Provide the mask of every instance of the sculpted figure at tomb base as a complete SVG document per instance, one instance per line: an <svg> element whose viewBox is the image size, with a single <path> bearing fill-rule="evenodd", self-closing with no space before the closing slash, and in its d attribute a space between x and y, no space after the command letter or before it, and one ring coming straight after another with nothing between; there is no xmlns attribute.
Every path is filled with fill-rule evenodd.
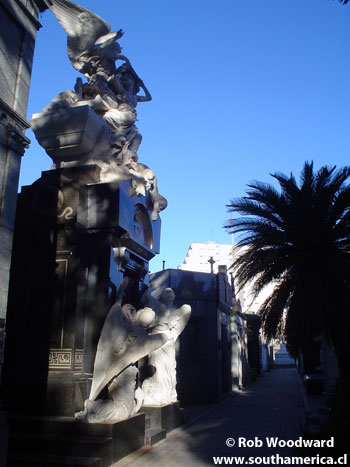
<svg viewBox="0 0 350 467"><path fill-rule="evenodd" d="M177 401L176 383L176 355L175 342L184 329L191 315L191 307L185 304L178 308L173 309L173 302L175 298L175 294L171 288L165 288L161 294L159 301L150 300L156 311L155 323L150 331L153 336L159 334L168 336L166 342L160 347L148 355L148 364L153 375L143 381L142 388L144 395L143 405L155 405L157 406L172 403Z"/></svg>
<svg viewBox="0 0 350 467"><path fill-rule="evenodd" d="M98 343L94 366L92 385L89 398L85 403L84 411L77 413L75 418L87 422L102 422L108 420L116 421L130 417L139 410L143 402L143 391L137 387L138 370L134 364L139 360L164 344L168 337L163 333L151 334L147 331L154 322L155 314L151 308L144 308L137 311L132 305L128 304L121 306L122 297L128 282L127 278L124 278L118 292L116 302L111 308L105 320ZM105 400L98 397L107 386L108 396Z"/></svg>

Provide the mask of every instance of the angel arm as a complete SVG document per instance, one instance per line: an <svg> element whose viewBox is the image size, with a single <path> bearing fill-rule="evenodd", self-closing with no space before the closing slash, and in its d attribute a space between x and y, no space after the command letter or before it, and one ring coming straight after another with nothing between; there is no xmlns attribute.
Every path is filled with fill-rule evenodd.
<svg viewBox="0 0 350 467"><path fill-rule="evenodd" d="M130 64L130 62L128 58L124 55L122 54L118 54L115 59L116 60L123 60L126 64Z"/></svg>
<svg viewBox="0 0 350 467"><path fill-rule="evenodd" d="M144 91L145 95L143 96L136 96L137 102L142 102L151 101L152 97L149 91L142 80L140 78L135 71L131 64L129 60L127 60L126 63L121 66L117 71L126 71L130 73L133 77L135 81L140 87ZM119 81L120 87L121 85ZM124 88L121 89L124 90Z"/></svg>
<svg viewBox="0 0 350 467"><path fill-rule="evenodd" d="M150 93L145 85L142 80L139 80L139 84L140 86L143 90L145 94L144 96L137 96L137 101L140 102L144 102L151 101L152 99L152 97Z"/></svg>

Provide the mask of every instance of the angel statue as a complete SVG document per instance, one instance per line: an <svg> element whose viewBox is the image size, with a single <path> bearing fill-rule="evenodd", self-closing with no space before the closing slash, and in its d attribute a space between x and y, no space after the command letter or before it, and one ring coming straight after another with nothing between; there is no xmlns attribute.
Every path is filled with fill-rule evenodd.
<svg viewBox="0 0 350 467"><path fill-rule="evenodd" d="M160 295L160 299L156 302L152 296L147 298L152 305L157 311L155 320L150 332L153 335L166 335L168 340L160 347L154 350L148 357L148 365L151 371L152 375L144 380L142 384L143 398L143 405L155 405L157 406L172 403L177 401L176 383L176 354L175 343L178 337L182 332L187 324L191 314L191 307L185 304L174 310L173 303L175 295L171 288L165 288Z"/></svg>
<svg viewBox="0 0 350 467"><path fill-rule="evenodd" d="M39 113L34 115L31 121L32 128L39 142L54 161L53 169L78 165L97 164L101 169L98 182L104 182L130 180L130 188L138 187L133 193L139 196L149 193L152 205L151 220L158 220L158 213L167 206L166 200L158 192L157 180L153 171L138 161L138 151L142 137L136 125L137 115L136 108L138 103L152 100L150 92L132 67L128 58L122 54L118 41L123 35L123 31L112 32L109 24L99 16L69 0L45 0L67 34L68 57L73 67L85 76L86 81L79 77L76 82L74 91L70 90L62 92L55 97L50 104Z"/></svg>
<svg viewBox="0 0 350 467"><path fill-rule="evenodd" d="M112 130L111 144L120 164L131 165L136 163L138 158L137 153L142 137L135 125L137 119L136 108L138 102L146 102L152 99L151 95L143 82L138 76L126 56L121 53L121 48L117 40L123 36L123 31L111 32L111 27L106 21L96 14L69 0L47 0L49 7L67 33L67 46L69 59L74 68L84 75L88 82L84 84L79 77L75 89L78 99L73 105L89 105L99 114ZM119 60L124 61L117 69L114 63ZM144 90L144 95L138 95L140 89Z"/></svg>
<svg viewBox="0 0 350 467"><path fill-rule="evenodd" d="M167 340L167 336L163 334L149 334L147 330L153 323L155 316L154 311L148 307L138 310L129 304L121 305L123 293L128 283L128 279L124 278L118 292L115 303L111 308L105 320L99 340L95 359L92 384L89 399L85 401L85 407L83 411L76 413L76 418L81 421L94 423L110 420L116 421L127 418L138 412L143 402L143 391L137 387L138 368L134 365L137 361L163 345ZM101 393L107 387L108 397L104 399Z"/></svg>

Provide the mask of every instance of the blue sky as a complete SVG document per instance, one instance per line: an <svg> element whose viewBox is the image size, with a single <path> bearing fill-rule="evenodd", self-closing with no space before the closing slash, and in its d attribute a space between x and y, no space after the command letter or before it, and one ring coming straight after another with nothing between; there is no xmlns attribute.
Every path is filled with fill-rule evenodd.
<svg viewBox="0 0 350 467"><path fill-rule="evenodd" d="M166 267L175 268L183 261L190 243L210 241L229 244L232 238L222 227L228 217L225 205L233 198L243 196L248 183L253 180L272 181L268 174L277 171L298 175L305 160L314 160L316 170L323 165L343 166L349 163L350 137L350 65L349 41L350 33L350 7L331 0L176 0L135 0L131 2L100 0L79 0L81 5L99 14L111 24L112 30L123 29L126 33L120 41L123 51L152 94L153 101L138 105L138 127L144 138L138 152L140 161L153 169L157 175L159 190L168 200L168 208L161 214L162 226L161 252L150 264L151 271L156 272L166 260ZM37 38L27 118L42 109L60 92L73 88L79 73L74 70L66 56L66 35L51 12L45 12L39 20L43 26ZM20 184L27 185L39 178L41 171L50 169L51 160L36 142L33 133L27 131L32 143L22 161Z"/></svg>

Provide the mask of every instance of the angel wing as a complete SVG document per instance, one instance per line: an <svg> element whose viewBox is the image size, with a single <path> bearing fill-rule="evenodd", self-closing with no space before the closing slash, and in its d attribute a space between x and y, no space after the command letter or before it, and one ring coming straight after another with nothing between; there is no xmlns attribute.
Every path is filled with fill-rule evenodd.
<svg viewBox="0 0 350 467"><path fill-rule="evenodd" d="M118 354L114 353L110 353L106 359L106 355L96 355L93 377L89 400L95 400L106 385L115 377L129 365L135 363L139 360L162 346L169 338L164 334L153 334L155 335L141 334L135 336L132 342L123 351Z"/></svg>
<svg viewBox="0 0 350 467"><path fill-rule="evenodd" d="M175 310L171 310L168 321L169 328L171 329L175 329L178 336L180 335L187 324L190 318L191 314L191 306L186 304L185 304Z"/></svg>
<svg viewBox="0 0 350 467"><path fill-rule="evenodd" d="M80 71L89 55L89 52L94 48L95 44L101 37L110 33L111 27L106 21L96 14L69 0L47 0L47 4L61 25L67 33L67 44L68 56L74 68ZM113 33L113 39L117 38L118 33Z"/></svg>

